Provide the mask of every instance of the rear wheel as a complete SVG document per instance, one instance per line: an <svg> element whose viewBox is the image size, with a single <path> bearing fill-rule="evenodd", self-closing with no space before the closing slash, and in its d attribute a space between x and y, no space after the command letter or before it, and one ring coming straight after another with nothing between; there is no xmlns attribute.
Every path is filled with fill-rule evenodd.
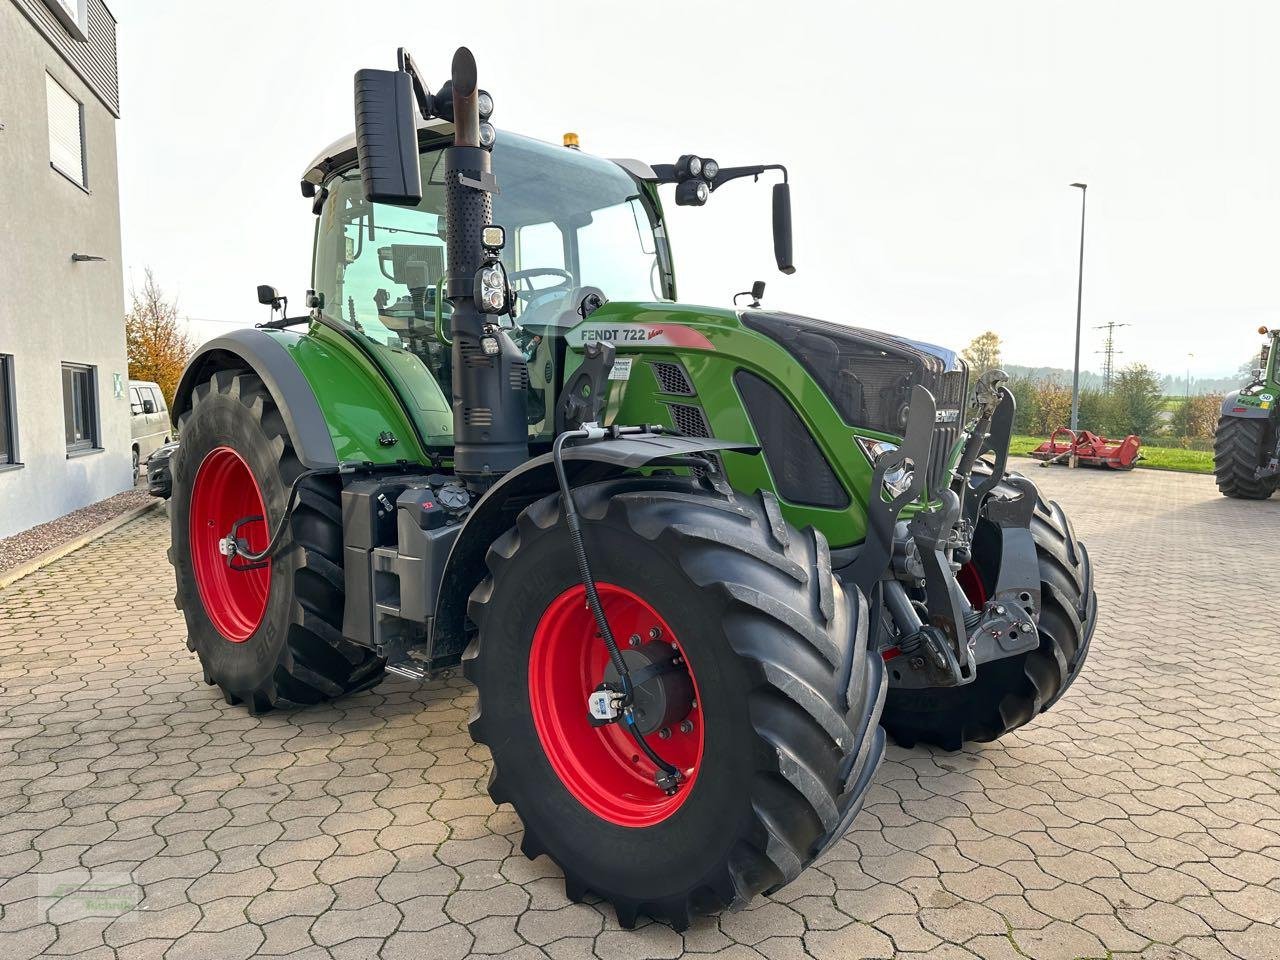
<svg viewBox="0 0 1280 960"><path fill-rule="evenodd" d="M655 767L618 725L594 727L588 722L587 695L609 676L607 654L589 612L557 494L532 504L488 551L489 577L473 592L468 611L480 630L464 657L465 673L479 689L471 733L492 751L491 797L512 804L524 822L523 850L530 858L546 853L562 867L571 900L592 891L614 904L621 925L632 926L642 912L684 929L693 913L745 904L753 895L785 885L849 827L883 752L884 737L877 724L883 700L883 664L867 650L865 603L857 592L833 580L826 542L816 531L800 532L784 524L775 499L721 497L690 481L625 479L581 487L574 492L602 604L634 677L650 662L664 669L637 689L637 718L658 755L681 770L686 782L670 797L655 784Z"/></svg>
<svg viewBox="0 0 1280 960"><path fill-rule="evenodd" d="M1214 447L1214 470L1217 486L1223 495L1234 498L1263 500L1271 497L1280 482L1280 478L1257 479L1255 475L1258 466L1262 463L1270 434L1270 422L1265 419L1245 419L1237 417L1221 417L1216 431Z"/></svg>
<svg viewBox="0 0 1280 960"><path fill-rule="evenodd" d="M182 420L183 444L172 456L171 557L177 583L176 604L183 612L188 632L188 647L199 656L206 682L219 686L229 704L245 703L254 712L318 702L372 686L382 678L383 661L370 651L346 640L341 632L344 595L340 490L336 475L303 478L282 550L259 566L237 558L233 570L217 547L237 521L242 521L238 533L253 551L262 551L283 514L291 484L303 472L275 402L258 377L246 371L223 370L195 388L192 409Z"/></svg>
<svg viewBox="0 0 1280 960"><path fill-rule="evenodd" d="M958 751L965 742L992 742L1053 706L1080 673L1096 622L1097 604L1089 556L1059 504L1038 498L1031 524L1039 565L1042 592L1038 650L981 664L974 681L964 686L917 690L890 688L882 722L895 741L908 748L922 742ZM999 570L1000 534L989 521L981 520L974 539L972 563L961 569L958 580L972 603L979 608L994 589ZM989 475L989 468L981 462L974 469L975 475ZM1012 489L996 486L996 493L1012 493Z"/></svg>

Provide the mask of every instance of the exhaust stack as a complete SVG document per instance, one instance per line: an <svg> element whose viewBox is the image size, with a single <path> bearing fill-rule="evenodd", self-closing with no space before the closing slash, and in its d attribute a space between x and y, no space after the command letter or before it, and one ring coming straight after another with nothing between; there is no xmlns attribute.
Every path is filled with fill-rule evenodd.
<svg viewBox="0 0 1280 960"><path fill-rule="evenodd" d="M445 295L452 308L451 322L453 383L454 463L456 472L474 490L487 489L498 477L528 460L528 430L526 414L527 375L522 354L508 336L475 303L476 274L485 258L482 240L484 228L492 221L492 195L498 188L491 172L491 153L481 146L476 62L469 49L459 47L453 59L451 86L455 143L444 150L443 167L446 183L446 227L448 268Z"/></svg>

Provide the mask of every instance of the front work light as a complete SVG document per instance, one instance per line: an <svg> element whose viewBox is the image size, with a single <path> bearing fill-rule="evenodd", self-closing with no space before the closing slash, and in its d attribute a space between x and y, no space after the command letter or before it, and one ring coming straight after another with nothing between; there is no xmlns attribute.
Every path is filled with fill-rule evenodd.
<svg viewBox="0 0 1280 960"><path fill-rule="evenodd" d="M719 165L717 161L708 158L703 160L702 165L702 177L709 182L714 181L719 171Z"/></svg>
<svg viewBox="0 0 1280 960"><path fill-rule="evenodd" d="M676 167L676 173L678 178L682 179L691 178L695 178L701 175L703 168L703 161L697 155L682 155L677 162Z"/></svg>
<svg viewBox="0 0 1280 960"><path fill-rule="evenodd" d="M690 179L679 182L676 189L676 205L693 206L700 206L705 204L709 195L709 187L705 180L698 179Z"/></svg>

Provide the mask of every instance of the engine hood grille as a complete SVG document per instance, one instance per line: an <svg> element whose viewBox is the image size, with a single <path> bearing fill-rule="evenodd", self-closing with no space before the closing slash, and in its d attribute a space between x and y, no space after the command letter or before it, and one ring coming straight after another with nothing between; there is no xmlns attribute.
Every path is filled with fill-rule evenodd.
<svg viewBox="0 0 1280 960"><path fill-rule="evenodd" d="M741 314L743 325L779 343L793 355L817 382L849 425L901 436L907 421L907 410L912 387L918 383L930 390L949 424L962 420L967 376L965 364L948 351L878 332L780 312L746 311Z"/></svg>

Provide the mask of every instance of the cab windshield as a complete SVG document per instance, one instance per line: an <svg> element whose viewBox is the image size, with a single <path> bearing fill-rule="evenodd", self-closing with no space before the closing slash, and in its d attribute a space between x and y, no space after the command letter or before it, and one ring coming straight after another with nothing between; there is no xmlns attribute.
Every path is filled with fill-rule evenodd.
<svg viewBox="0 0 1280 960"><path fill-rule="evenodd" d="M507 242L501 256L517 295L516 316L511 335L527 357L530 382L528 415L531 439L552 435L556 387L563 379L564 337L575 321L581 286L597 287L614 301L654 301L674 298L664 239L651 203L637 183L614 162L502 132L493 148L493 167L501 192L493 198L493 222L506 228ZM415 208L365 202L358 168L347 169L326 182L329 193L318 219L313 284L324 297L324 314L366 338L418 404L429 444L451 444L449 306L441 294L446 269L445 216L442 151L432 150L421 154L423 199ZM425 366L435 383L424 383L419 364Z"/></svg>

